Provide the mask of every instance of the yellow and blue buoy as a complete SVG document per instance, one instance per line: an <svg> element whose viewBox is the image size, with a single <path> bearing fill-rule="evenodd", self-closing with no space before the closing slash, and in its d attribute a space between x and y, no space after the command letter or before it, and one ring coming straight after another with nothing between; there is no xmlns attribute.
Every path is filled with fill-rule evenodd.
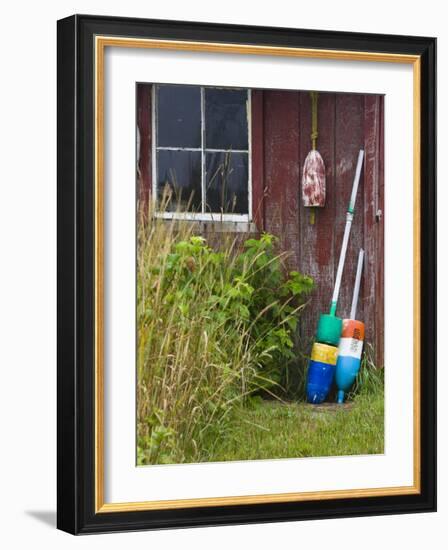
<svg viewBox="0 0 448 550"><path fill-rule="evenodd" d="M327 396L329 392L334 378L338 353L338 347L326 344L317 342L313 344L310 361L308 368L307 391L307 402L314 404L318 404L323 402Z"/></svg>

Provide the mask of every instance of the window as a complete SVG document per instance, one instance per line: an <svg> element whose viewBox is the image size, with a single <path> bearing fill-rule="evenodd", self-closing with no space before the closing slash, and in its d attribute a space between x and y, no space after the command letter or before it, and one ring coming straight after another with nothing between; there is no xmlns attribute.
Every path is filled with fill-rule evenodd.
<svg viewBox="0 0 448 550"><path fill-rule="evenodd" d="M153 196L158 214L166 218L183 217L189 219L216 220L220 219L249 221L251 209L250 124L250 90L182 85L154 85L153 120Z"/></svg>

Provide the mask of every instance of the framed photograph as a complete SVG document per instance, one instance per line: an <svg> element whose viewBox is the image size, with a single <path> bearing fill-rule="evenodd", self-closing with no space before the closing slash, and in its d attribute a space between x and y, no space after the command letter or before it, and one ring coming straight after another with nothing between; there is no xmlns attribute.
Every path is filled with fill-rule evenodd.
<svg viewBox="0 0 448 550"><path fill-rule="evenodd" d="M58 22L58 527L72 534L435 511L436 507L436 254L435 109L436 39L427 38L74 15Z"/></svg>

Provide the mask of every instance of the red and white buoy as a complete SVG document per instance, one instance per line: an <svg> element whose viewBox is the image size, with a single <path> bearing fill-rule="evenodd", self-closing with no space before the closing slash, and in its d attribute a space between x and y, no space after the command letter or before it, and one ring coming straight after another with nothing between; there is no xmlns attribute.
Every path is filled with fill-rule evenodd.
<svg viewBox="0 0 448 550"><path fill-rule="evenodd" d="M351 387L355 380L361 365L361 359L363 347L365 328L364 323L355 319L360 287L364 256L364 250L360 248L351 309L349 320L344 318L342 332L339 344L335 375L335 379L338 390L337 397L338 403L343 403L345 394Z"/></svg>
<svg viewBox="0 0 448 550"><path fill-rule="evenodd" d="M311 207L311 223L314 223L314 208L325 207L326 189L325 165L321 155L317 149L318 125L318 92L310 92L311 99L312 121L312 131L311 135L312 149L308 154L304 163L302 177L302 197L304 207Z"/></svg>

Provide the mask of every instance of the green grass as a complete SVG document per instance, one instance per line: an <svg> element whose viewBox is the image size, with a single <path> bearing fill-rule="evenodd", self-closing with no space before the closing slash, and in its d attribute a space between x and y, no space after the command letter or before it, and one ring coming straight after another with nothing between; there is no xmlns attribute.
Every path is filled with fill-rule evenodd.
<svg viewBox="0 0 448 550"><path fill-rule="evenodd" d="M336 405L315 406L302 403L283 404L277 401L264 401L253 408L240 408L225 436L214 442L210 449L209 461L247 460L281 458L315 457L368 454L380 454L384 452L384 402L382 393L374 395L358 395L353 402L343 407Z"/></svg>
<svg viewBox="0 0 448 550"><path fill-rule="evenodd" d="M384 401L382 392L375 395L361 394L355 397L354 401L342 406L328 403L318 406L301 403L283 403L273 400L260 400L252 407L241 407L235 411L225 430L220 430L219 434L210 434L208 441L204 441L200 462L212 462L284 458L318 457L372 454L382 454L384 450ZM166 455L163 463L176 463L174 456L172 462ZM191 458L185 457L185 462L192 462ZM197 454L194 461L198 461Z"/></svg>
<svg viewBox="0 0 448 550"><path fill-rule="evenodd" d="M335 389L330 393L328 402L317 406L308 404L303 401L285 403L277 400L263 400L258 398L252 399L253 407L241 407L234 415L224 435L208 442L209 452L206 460L214 462L240 460L360 455L384 453L384 369L378 369L373 362L374 352L373 347L367 344L364 352L360 371L351 392L347 396L347 402L342 406L335 404Z"/></svg>

